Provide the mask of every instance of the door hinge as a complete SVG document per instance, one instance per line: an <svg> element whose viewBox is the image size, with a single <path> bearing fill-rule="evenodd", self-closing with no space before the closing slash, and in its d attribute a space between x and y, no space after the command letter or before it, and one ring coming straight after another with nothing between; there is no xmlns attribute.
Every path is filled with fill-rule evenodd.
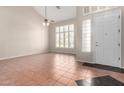
<svg viewBox="0 0 124 93"><path fill-rule="evenodd" d="M118 32L120 32L120 29L118 29Z"/></svg>
<svg viewBox="0 0 124 93"><path fill-rule="evenodd" d="M117 45L120 46L120 43Z"/></svg>
<svg viewBox="0 0 124 93"><path fill-rule="evenodd" d="M117 59L120 60L120 57Z"/></svg>
<svg viewBox="0 0 124 93"><path fill-rule="evenodd" d="M120 20L120 15L118 17Z"/></svg>

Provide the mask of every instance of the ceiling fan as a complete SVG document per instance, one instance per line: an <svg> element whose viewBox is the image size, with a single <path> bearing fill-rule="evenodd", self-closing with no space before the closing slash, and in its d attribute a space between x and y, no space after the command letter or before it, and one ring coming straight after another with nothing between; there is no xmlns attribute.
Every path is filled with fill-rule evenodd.
<svg viewBox="0 0 124 93"><path fill-rule="evenodd" d="M61 7L60 6L56 6L57 9L61 9Z"/></svg>
<svg viewBox="0 0 124 93"><path fill-rule="evenodd" d="M51 24L49 23L54 23L56 21L48 19L47 16L47 6L43 7L45 8L45 18L43 24L43 26L49 26Z"/></svg>

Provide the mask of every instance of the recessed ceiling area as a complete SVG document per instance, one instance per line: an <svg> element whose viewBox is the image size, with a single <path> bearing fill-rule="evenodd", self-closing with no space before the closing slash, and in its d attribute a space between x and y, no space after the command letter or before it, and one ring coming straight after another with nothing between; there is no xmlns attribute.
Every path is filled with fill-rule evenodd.
<svg viewBox="0 0 124 93"><path fill-rule="evenodd" d="M56 22L57 22L70 19L73 18L77 17L76 16L76 6L58 6L61 8L57 8L57 6L47 6L47 15L48 19L53 20ZM43 6L35 6L33 7L37 12L38 13L42 16L45 17L45 7Z"/></svg>

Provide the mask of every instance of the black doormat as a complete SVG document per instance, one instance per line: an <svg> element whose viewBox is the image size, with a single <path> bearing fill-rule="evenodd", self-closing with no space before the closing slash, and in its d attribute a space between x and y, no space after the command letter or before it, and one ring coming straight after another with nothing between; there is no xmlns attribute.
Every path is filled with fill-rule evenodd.
<svg viewBox="0 0 124 93"><path fill-rule="evenodd" d="M85 63L83 63L83 66L87 66L101 69L112 71L122 73L124 73L124 69L123 69L116 67L109 66L98 64Z"/></svg>
<svg viewBox="0 0 124 93"><path fill-rule="evenodd" d="M80 86L124 86L124 83L121 82L115 79L110 76L103 76L99 77L92 78L81 80L76 80L77 85Z"/></svg>

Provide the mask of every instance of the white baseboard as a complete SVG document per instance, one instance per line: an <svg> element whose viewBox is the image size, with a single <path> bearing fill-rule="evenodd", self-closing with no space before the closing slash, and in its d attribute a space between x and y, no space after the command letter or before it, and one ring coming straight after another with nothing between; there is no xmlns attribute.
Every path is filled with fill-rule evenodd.
<svg viewBox="0 0 124 93"><path fill-rule="evenodd" d="M40 52L35 52L26 54L15 56L8 57L0 58L0 60L4 60L16 58L27 56L33 55L40 54L48 53L50 51L44 51Z"/></svg>
<svg viewBox="0 0 124 93"><path fill-rule="evenodd" d="M76 53L69 52L59 51L50 50L49 52L60 53L68 54L72 54L75 55Z"/></svg>

